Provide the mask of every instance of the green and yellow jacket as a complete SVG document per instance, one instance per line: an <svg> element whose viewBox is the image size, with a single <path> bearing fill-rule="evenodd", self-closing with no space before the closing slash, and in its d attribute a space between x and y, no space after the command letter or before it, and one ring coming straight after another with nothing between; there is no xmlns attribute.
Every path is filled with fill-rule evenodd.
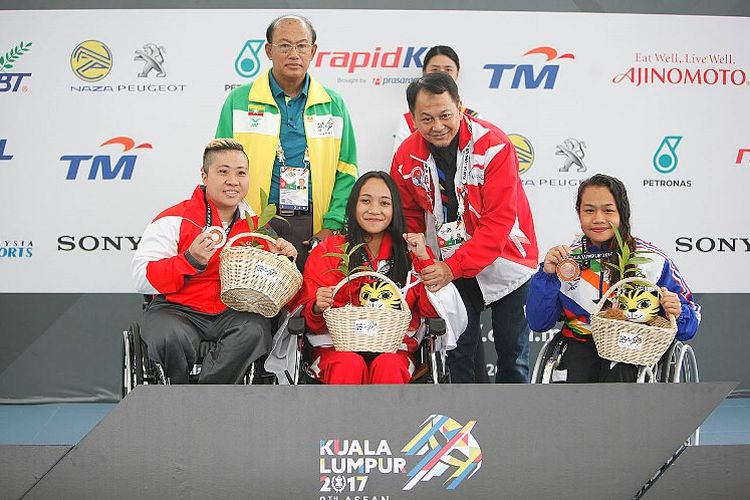
<svg viewBox="0 0 750 500"><path fill-rule="evenodd" d="M351 120L341 97L336 93L326 88L310 77L308 96L304 111L304 124L311 170L314 234L323 228L338 230L343 228L345 216L345 207L352 187L358 175L356 161L356 146ZM221 111L216 134L216 138L233 138L242 144L249 158L250 168L249 190L246 199L256 213L260 213L260 189L269 192L281 125L281 116L270 89L269 70L252 83L233 90L227 98Z"/></svg>

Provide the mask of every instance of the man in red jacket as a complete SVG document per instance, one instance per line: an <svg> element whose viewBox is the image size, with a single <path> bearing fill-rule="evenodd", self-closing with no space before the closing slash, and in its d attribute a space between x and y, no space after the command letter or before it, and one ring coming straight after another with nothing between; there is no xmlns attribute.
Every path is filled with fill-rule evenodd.
<svg viewBox="0 0 750 500"><path fill-rule="evenodd" d="M203 185L196 187L191 198L165 210L147 226L133 259L132 268L137 290L141 293L155 296L143 313L141 333L148 346L149 357L163 366L166 375L172 384L187 383L189 367L196 361L196 351L201 340L214 341L216 346L204 357L199 383L239 383L252 362L269 351L271 340L271 326L269 320L255 313L240 312L229 309L220 299L219 252L223 242L237 234L251 231L246 215L253 212L244 200L248 187L248 159L241 144L231 139L216 139L205 148L201 173ZM279 238L270 250L289 256L297 256L293 245Z"/></svg>
<svg viewBox="0 0 750 500"><path fill-rule="evenodd" d="M498 355L496 382L528 382L528 326L523 309L528 291L528 281L536 270L538 253L531 211L519 178L517 158L511 142L503 132L488 122L467 116L460 112L460 99L455 81L444 73L430 73L411 83L407 90L407 99L417 130L401 144L394 157L390 172L399 187L409 232L424 232L442 260L422 271L422 281L433 292L451 282L455 283L465 303L469 319L468 327L458 340L457 349L448 352L448 360L452 381L462 383L475 382L474 362L479 343L479 314L486 306L491 308L495 347Z"/></svg>

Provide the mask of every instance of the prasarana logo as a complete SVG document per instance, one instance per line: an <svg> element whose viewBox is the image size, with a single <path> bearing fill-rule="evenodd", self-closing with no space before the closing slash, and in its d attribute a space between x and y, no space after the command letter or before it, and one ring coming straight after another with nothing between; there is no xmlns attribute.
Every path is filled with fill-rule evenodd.
<svg viewBox="0 0 750 500"><path fill-rule="evenodd" d="M482 466L482 451L477 441L471 433L477 421L472 420L463 425L451 418L443 415L431 415L423 423L419 432L401 450L408 456L420 456L424 458L408 472L409 479L403 489L410 490L420 482L443 476L448 471L448 477L443 481L447 490L454 490L465 480L473 476Z"/></svg>

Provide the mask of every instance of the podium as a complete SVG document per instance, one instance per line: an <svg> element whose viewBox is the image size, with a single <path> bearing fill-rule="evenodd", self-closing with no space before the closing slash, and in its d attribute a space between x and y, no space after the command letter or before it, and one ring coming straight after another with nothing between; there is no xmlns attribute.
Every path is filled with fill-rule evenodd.
<svg viewBox="0 0 750 500"><path fill-rule="evenodd" d="M481 385L404 386L142 386L135 389L76 446L69 450L27 493L24 499L237 498L340 500L526 498L631 499L731 391L733 383L690 384ZM680 461L683 456L702 463L724 456L727 462L714 464L719 468L747 467L733 459L747 455L747 446L732 454L695 455L690 447L674 461L674 477L667 491L679 496ZM748 480L739 475L730 488L747 488ZM644 496L655 499L659 479ZM722 498L731 498L737 492L726 491ZM682 498L691 498L690 490L684 490Z"/></svg>

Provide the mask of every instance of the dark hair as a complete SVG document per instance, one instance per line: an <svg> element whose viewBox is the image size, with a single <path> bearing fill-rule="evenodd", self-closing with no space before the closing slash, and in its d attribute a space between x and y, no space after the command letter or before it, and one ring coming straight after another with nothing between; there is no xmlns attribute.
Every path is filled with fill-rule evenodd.
<svg viewBox="0 0 750 500"><path fill-rule="evenodd" d="M266 31L266 40L268 43L272 43L274 31L283 19L294 19L303 23L311 34L312 39L311 43L316 43L317 34L311 22L306 17L296 14L285 14L274 19L269 25Z"/></svg>
<svg viewBox="0 0 750 500"><path fill-rule="evenodd" d="M452 60L455 64L457 70L460 70L459 58L456 52L451 47L443 45L437 45L430 48L426 54L423 61L423 71L427 66L430 60L434 57L439 55L443 55L447 57Z"/></svg>
<svg viewBox="0 0 750 500"><path fill-rule="evenodd" d="M439 95L448 92L452 100L458 105L460 101L457 84L451 76L441 72L429 73L411 82L407 88L406 93L409 110L413 114L415 110L415 105L417 94L423 90L431 94Z"/></svg>
<svg viewBox="0 0 750 500"><path fill-rule="evenodd" d="M618 228L623 241L630 247L631 251L635 251L636 247L635 241L631 233L630 219L631 211L627 191L623 182L614 177L598 173L593 176L583 181L579 184L575 206L577 213L580 213L583 192L589 187L605 187L610 191L614 198L616 207L619 213L620 223ZM619 272L611 268L611 282L613 283L620 280ZM616 265L618 257L616 253L607 260Z"/></svg>
<svg viewBox="0 0 750 500"><path fill-rule="evenodd" d="M248 157L241 143L233 139L223 138L211 140L204 150L202 167L204 172L208 174L210 164L215 154L216 153L224 151L231 151L233 150L241 152L248 160Z"/></svg>
<svg viewBox="0 0 750 500"><path fill-rule="evenodd" d="M393 249L391 253L393 260L391 267L387 274L395 282L402 286L406 285L405 281L408 272L412 266L406 243L402 235L406 232L406 224L398 188L388 173L381 171L371 171L364 174L355 182L346 206L346 239L349 244L350 248L365 241L365 233L356 221L356 209L361 189L367 181L374 178L383 180L389 189L392 202L392 220L387 230L391 236ZM350 261L350 269L367 262L367 254L365 248L361 247Z"/></svg>

